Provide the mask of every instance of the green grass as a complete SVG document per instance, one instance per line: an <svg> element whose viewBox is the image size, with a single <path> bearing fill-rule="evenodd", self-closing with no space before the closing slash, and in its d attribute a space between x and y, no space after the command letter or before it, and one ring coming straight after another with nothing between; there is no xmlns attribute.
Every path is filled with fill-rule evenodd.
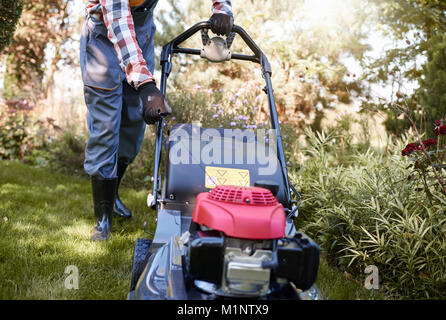
<svg viewBox="0 0 446 320"><path fill-rule="evenodd" d="M323 294L325 299L330 300L361 300L384 299L382 292L374 290L368 290L362 287L363 283L356 281L347 280L346 276L338 270L328 266L324 259L321 258L321 261L318 274L318 279L316 283ZM365 280L366 274L364 276L363 282Z"/></svg>
<svg viewBox="0 0 446 320"><path fill-rule="evenodd" d="M153 232L155 227L155 213L147 208L146 203L147 190L136 191L129 189L124 189L120 192L121 196L132 210L134 217L129 221L113 219L113 234L110 240L105 242L92 242L89 237L94 224L90 184L88 180L52 172L46 169L33 168L18 162L0 161L0 299L125 299L128 291L131 269L131 264L134 241L139 237L148 236L142 231L143 222L147 221L147 231ZM318 284L327 299L367 299L371 297L371 293L355 283L348 281L343 274L322 263L319 274ZM76 265L79 271L79 289L67 290L64 285L66 277L65 268L70 265Z"/></svg>
<svg viewBox="0 0 446 320"><path fill-rule="evenodd" d="M134 218L129 221L113 219L113 234L110 240L105 242L91 242L90 236L94 223L90 184L88 180L55 173L47 170L32 168L20 163L0 161L0 299L125 299L128 291L134 240L145 235L141 227L146 219L149 231L153 231L155 224L154 213L147 208L145 199L148 192L124 189L121 196L133 210ZM66 290L64 284L67 275L63 272L68 265L77 265L79 272L79 290Z"/></svg>

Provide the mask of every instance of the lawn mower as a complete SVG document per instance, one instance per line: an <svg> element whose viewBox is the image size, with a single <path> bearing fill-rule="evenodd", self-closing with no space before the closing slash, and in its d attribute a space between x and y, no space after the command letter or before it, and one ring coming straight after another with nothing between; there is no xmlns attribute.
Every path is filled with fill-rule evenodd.
<svg viewBox="0 0 446 320"><path fill-rule="evenodd" d="M153 180L153 191L147 198L148 206L157 211L157 224L153 240L140 238L135 243L129 299L179 299L183 300L236 299L321 299L322 295L315 284L319 265L319 247L311 238L295 229L294 220L298 216L299 194L289 181L271 80L271 67L267 58L242 27L235 25L226 39L217 36L209 38L210 22L204 21L196 24L165 45L162 50L160 62L162 67L160 89L162 93L166 94L166 82L172 68L172 56L179 53L199 56L212 62L222 62L230 60L244 60L259 64L266 84L263 90L267 94L273 137L268 140L253 134L253 130L207 129L195 124L176 124L169 132L167 138L163 139L165 121L162 117L157 124ZM230 52L230 47L237 34L254 53L249 55ZM183 48L178 45L200 31L203 45L202 49ZM160 172L161 156L163 147L167 150L163 178ZM261 149L268 150L262 157L258 156ZM292 192L297 199L292 201Z"/></svg>

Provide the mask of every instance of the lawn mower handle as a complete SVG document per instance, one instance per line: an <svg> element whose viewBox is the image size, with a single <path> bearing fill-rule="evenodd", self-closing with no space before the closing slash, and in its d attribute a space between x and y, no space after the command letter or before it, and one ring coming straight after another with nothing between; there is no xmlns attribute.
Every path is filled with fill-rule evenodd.
<svg viewBox="0 0 446 320"><path fill-rule="evenodd" d="M209 21L203 21L196 24L172 40L163 47L161 58L161 65L165 62L169 62L173 53L181 53L199 55L201 51L198 49L183 48L177 46L202 29L210 29L211 25ZM244 41L252 51L255 54L251 56L242 54L232 54L231 59L240 60L245 60L260 63L263 72L267 72L271 75L272 74L271 67L266 57L260 49L244 29L240 26L234 25L232 31L233 32L240 35Z"/></svg>
<svg viewBox="0 0 446 320"><path fill-rule="evenodd" d="M271 127L276 130L278 158L280 163L285 184L285 190L287 202L286 207L290 208L292 203L290 189L284 152L277 111L272 87L271 78L272 72L270 64L267 58L254 41L242 27L233 24L232 31L240 36L255 55L248 55L232 53L230 59L250 61L255 62L260 64L266 84L264 91L267 94L270 113ZM184 48L178 46L199 31L203 29L211 29L211 25L209 21L203 21L194 25L172 40L163 46L160 62L162 68L160 89L164 96L166 93L166 83L172 68L172 58L173 54L178 53L200 55L201 50L198 49ZM151 208L156 208L161 181L159 173L162 147L162 141L164 125L164 120L162 116L157 124L153 180L153 198Z"/></svg>

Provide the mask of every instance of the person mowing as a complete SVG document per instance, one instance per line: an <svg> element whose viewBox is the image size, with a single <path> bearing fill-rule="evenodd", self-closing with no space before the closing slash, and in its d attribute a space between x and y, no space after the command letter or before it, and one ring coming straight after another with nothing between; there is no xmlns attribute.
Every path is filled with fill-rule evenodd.
<svg viewBox="0 0 446 320"><path fill-rule="evenodd" d="M160 117L169 115L172 111L165 98L157 87L153 74L155 61L154 48L154 36L157 28L154 23L153 12L159 0L89 0L86 9L86 18L82 29L80 43L80 61L84 92L84 97L87 108L87 122L89 137L86 147L84 169L91 178L94 213L96 223L91 240L109 240L112 228L112 216L130 218L132 214L119 198L118 187L127 168L138 154L144 134L146 124L156 124ZM218 35L228 35L233 25L232 5L230 0L212 0L211 30Z"/></svg>

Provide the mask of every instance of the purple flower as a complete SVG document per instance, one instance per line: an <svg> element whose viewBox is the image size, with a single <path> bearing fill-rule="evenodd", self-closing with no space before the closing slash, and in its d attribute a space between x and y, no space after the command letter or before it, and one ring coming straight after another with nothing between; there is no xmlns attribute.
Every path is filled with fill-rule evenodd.
<svg viewBox="0 0 446 320"><path fill-rule="evenodd" d="M243 104L245 104L249 101L246 99L244 101L243 99Z"/></svg>
<svg viewBox="0 0 446 320"><path fill-rule="evenodd" d="M213 117L214 119L219 117L219 115L218 114L214 114Z"/></svg>
<svg viewBox="0 0 446 320"><path fill-rule="evenodd" d="M222 111L221 109L217 111L217 114L222 114L223 113L223 109Z"/></svg>
<svg viewBox="0 0 446 320"><path fill-rule="evenodd" d="M236 122L231 122L230 125L232 126L236 126Z"/></svg>
<svg viewBox="0 0 446 320"><path fill-rule="evenodd" d="M195 88L197 89L201 89L201 86L200 85L196 85Z"/></svg>

